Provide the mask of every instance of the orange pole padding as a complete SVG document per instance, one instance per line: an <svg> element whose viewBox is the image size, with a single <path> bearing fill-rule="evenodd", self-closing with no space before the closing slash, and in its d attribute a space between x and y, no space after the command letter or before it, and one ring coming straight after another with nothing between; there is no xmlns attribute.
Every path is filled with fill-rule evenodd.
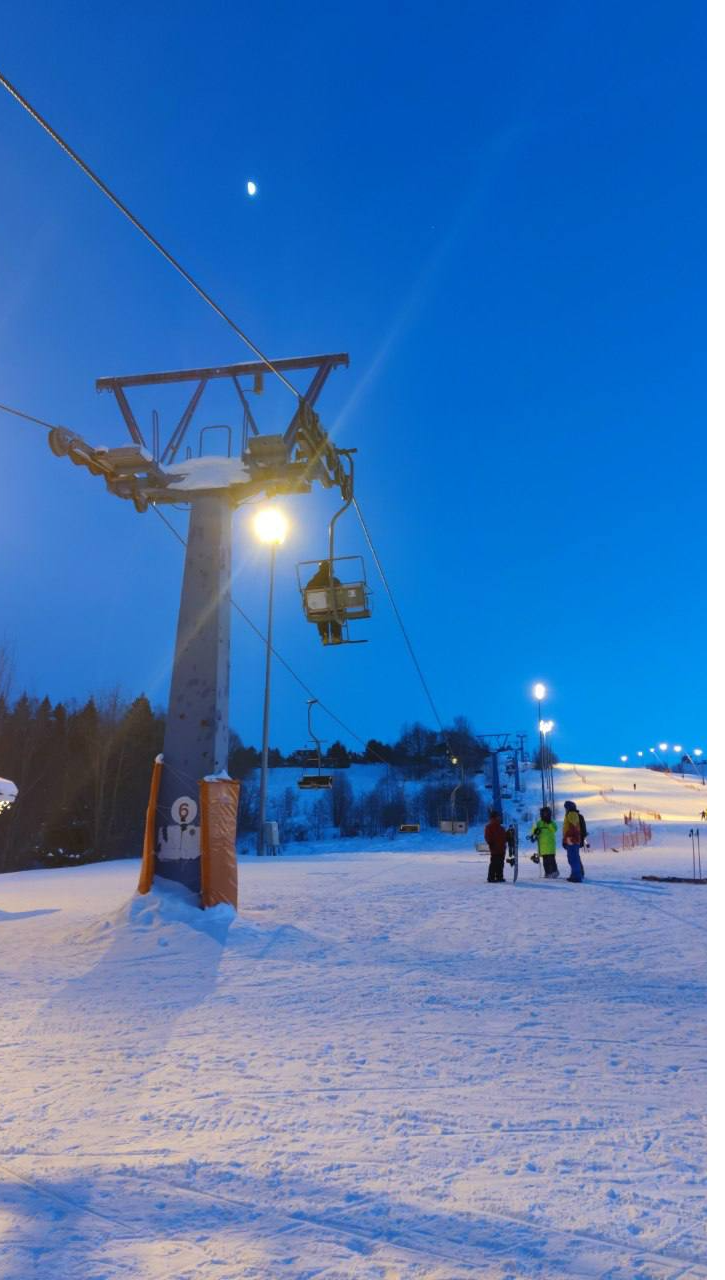
<svg viewBox="0 0 725 1280"><path fill-rule="evenodd" d="M212 907L222 903L230 904L236 911L238 903L238 887L236 846L237 816L240 786L239 781L228 779L201 780L199 785L201 824L201 895L203 908Z"/></svg>
<svg viewBox="0 0 725 1280"><path fill-rule="evenodd" d="M149 799L146 816L143 851L138 890L139 894L147 894L150 890L154 876L154 848L156 809L162 769L163 765L161 759L156 759L153 766L150 788Z"/></svg>

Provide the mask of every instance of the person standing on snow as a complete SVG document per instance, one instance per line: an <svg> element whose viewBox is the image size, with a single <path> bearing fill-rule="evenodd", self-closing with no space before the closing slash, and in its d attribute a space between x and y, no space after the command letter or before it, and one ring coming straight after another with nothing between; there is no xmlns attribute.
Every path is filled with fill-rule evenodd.
<svg viewBox="0 0 725 1280"><path fill-rule="evenodd" d="M504 882L504 864L507 847L507 834L501 823L501 814L494 810L490 814L489 821L484 830L484 837L490 851L490 864L488 874L488 883Z"/></svg>
<svg viewBox="0 0 725 1280"><path fill-rule="evenodd" d="M565 810L565 816L563 826L563 844L568 860L571 873L568 878L569 882L580 883L583 878L583 869L580 856L580 851L582 839L578 812L573 801L567 801L564 806Z"/></svg>
<svg viewBox="0 0 725 1280"><path fill-rule="evenodd" d="M540 809L540 819L533 825L529 838L536 841L538 854L542 861L546 878L559 878L559 872L556 861L556 839L557 823L552 820L552 813L550 808L547 806Z"/></svg>
<svg viewBox="0 0 725 1280"><path fill-rule="evenodd" d="M585 878L585 870L581 855L581 850L590 848L588 840L588 831L586 822L584 816L580 810L576 807L576 813L579 821L581 841L580 846L580 854L581 872L582 878ZM632 816L630 811L630 821Z"/></svg>

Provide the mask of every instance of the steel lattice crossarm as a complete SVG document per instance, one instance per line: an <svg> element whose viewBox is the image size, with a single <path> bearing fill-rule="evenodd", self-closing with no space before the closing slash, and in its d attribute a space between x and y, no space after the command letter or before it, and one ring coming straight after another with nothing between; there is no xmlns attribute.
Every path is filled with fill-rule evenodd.
<svg viewBox="0 0 725 1280"><path fill-rule="evenodd" d="M283 434L261 434L248 401L248 394L260 395L271 366L259 361L187 370L101 378L95 383L98 390L113 392L129 432L132 443L118 448L94 447L77 434L58 426L49 432L49 444L55 456L67 456L74 462L105 478L107 488L118 497L131 500L139 511L145 511L150 504L177 503L200 497L225 496L234 506L257 494L307 493L316 479L325 487L338 486L345 500L350 497L349 469L322 426L313 407L331 371L340 366L348 367L350 357L343 353L271 361L272 370L287 372L314 370L307 390L300 393L296 409ZM230 379L242 410L241 446L236 457L231 452L231 427L228 456L205 456L178 458L179 452L209 381ZM185 383L195 384L189 401L163 450L156 437L149 450L128 398L127 389ZM251 386L242 386L242 379L251 379Z"/></svg>

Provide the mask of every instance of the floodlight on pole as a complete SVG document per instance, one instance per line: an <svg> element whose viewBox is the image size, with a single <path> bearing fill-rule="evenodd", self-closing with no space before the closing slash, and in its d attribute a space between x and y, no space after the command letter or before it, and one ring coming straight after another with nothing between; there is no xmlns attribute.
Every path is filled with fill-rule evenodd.
<svg viewBox="0 0 725 1280"><path fill-rule="evenodd" d="M533 690L534 698L540 703L546 696L546 687L542 682L538 682L534 685Z"/></svg>
<svg viewBox="0 0 725 1280"><path fill-rule="evenodd" d="M255 515L253 523L256 536L262 543L273 546L282 545L285 541L289 526L288 518L279 507L268 507L262 509Z"/></svg>
<svg viewBox="0 0 725 1280"><path fill-rule="evenodd" d="M668 746L667 742L662 742L658 744L659 746L659 750L662 751L666 751L668 750Z"/></svg>
<svg viewBox="0 0 725 1280"><path fill-rule="evenodd" d="M627 763L628 759L628 755L621 755L619 760L623 763Z"/></svg>
<svg viewBox="0 0 725 1280"><path fill-rule="evenodd" d="M695 748L692 753L685 753L683 756L683 763L689 761L703 785L706 785L706 778L699 766L698 762L693 758L702 756L703 752L701 748Z"/></svg>
<svg viewBox="0 0 725 1280"><path fill-rule="evenodd" d="M678 753L682 753L683 748L681 744L677 744L673 746L673 748L674 752Z"/></svg>

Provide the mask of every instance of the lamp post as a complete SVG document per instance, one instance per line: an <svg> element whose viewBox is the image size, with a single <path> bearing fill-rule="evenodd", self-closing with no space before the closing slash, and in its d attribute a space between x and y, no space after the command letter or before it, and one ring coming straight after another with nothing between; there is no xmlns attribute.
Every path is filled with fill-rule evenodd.
<svg viewBox="0 0 725 1280"><path fill-rule="evenodd" d="M273 608L274 583L277 547L284 542L288 527L288 520L279 508L271 507L259 511L254 520L254 527L257 538L270 547L270 571L267 630L265 682L260 782L260 803L257 853L260 857L265 852L264 831L266 814L268 779L270 681L272 642Z"/></svg>
<svg viewBox="0 0 725 1280"><path fill-rule="evenodd" d="M626 754L620 756L620 760L622 764L626 764L628 761L628 757Z"/></svg>
<svg viewBox="0 0 725 1280"><path fill-rule="evenodd" d="M544 773L544 750L545 750L542 715L542 702L546 695L546 687L542 682L537 682L533 688L533 694L537 703L538 713L538 720L540 747L540 759L542 803L543 808L546 804Z"/></svg>
<svg viewBox="0 0 725 1280"><path fill-rule="evenodd" d="M555 805L552 752L550 747L546 741L547 735L550 735L554 727L553 719L552 720L540 721L540 730L544 744L544 749L546 757L546 762L547 782L549 793L549 804L553 818L555 815Z"/></svg>
<svg viewBox="0 0 725 1280"><path fill-rule="evenodd" d="M685 761L689 761L693 767L703 786L706 785L706 780L700 768L698 762L693 758L702 756L703 752L701 748L697 748L691 753L688 752L683 755L683 766Z"/></svg>

